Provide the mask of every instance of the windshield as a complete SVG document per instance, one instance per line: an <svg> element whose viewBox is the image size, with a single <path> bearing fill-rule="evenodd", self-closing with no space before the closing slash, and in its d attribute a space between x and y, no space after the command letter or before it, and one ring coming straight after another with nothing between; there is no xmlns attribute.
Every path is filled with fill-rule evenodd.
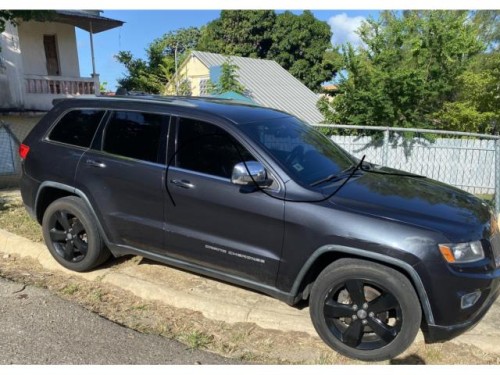
<svg viewBox="0 0 500 375"><path fill-rule="evenodd" d="M354 158L322 134L310 126L293 117L284 117L282 118L240 125L240 129L250 138L268 151L287 173L295 180L304 185L310 185L318 181L338 174L355 164Z"/></svg>

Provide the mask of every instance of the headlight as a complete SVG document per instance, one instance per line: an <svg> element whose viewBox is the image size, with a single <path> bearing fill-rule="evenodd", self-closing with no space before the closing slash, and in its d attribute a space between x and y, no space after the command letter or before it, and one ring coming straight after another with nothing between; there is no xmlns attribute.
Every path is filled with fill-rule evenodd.
<svg viewBox="0 0 500 375"><path fill-rule="evenodd" d="M467 263L477 261L482 259L485 257L481 242L479 241L472 242L453 244L440 244L439 247L441 253L447 262L452 263Z"/></svg>

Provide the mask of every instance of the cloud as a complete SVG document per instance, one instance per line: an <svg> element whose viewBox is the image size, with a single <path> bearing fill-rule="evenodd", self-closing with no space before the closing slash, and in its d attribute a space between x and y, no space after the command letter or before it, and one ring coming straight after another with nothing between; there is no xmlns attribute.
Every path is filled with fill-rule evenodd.
<svg viewBox="0 0 500 375"><path fill-rule="evenodd" d="M329 18L328 23L330 27L333 34L332 41L333 44L338 45L343 44L348 42L356 46L360 45L362 43L359 37L355 32L366 18L362 17L363 16L349 17L346 13L342 13Z"/></svg>

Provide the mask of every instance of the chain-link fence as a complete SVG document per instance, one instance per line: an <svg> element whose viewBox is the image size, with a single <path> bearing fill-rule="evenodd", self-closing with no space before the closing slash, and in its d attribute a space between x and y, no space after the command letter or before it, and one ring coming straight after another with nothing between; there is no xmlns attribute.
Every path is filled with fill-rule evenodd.
<svg viewBox="0 0 500 375"><path fill-rule="evenodd" d="M21 164L18 152L19 145L32 128L32 124L22 126L20 125L11 125L1 120L0 121L0 189L19 187L19 181L21 174Z"/></svg>
<svg viewBox="0 0 500 375"><path fill-rule="evenodd" d="M497 213L500 213L500 194L494 194L500 191L500 136L479 134L421 129L412 129L366 126L338 125L319 125L313 125L324 133L329 134L332 140L351 154L359 158L366 154L365 160L378 164L422 175L457 187L491 201L495 204Z"/></svg>

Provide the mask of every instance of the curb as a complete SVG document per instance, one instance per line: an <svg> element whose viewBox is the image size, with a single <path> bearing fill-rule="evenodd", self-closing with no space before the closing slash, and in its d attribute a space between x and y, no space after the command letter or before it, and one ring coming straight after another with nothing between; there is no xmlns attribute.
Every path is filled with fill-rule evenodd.
<svg viewBox="0 0 500 375"><path fill-rule="evenodd" d="M297 331L316 336L316 332L310 320L308 308L299 310L275 299L258 293L182 271L163 265L146 262L113 269L100 269L84 273L73 272L59 265L52 257L43 243L35 243L25 238L0 229L0 252L7 254L36 259L46 270L63 272L68 275L80 277L92 281L98 280L128 291L141 298L148 300L155 300L177 308L184 308L201 312L208 319L223 321L230 323L254 323L263 328L287 331Z"/></svg>
<svg viewBox="0 0 500 375"><path fill-rule="evenodd" d="M201 312L206 318L231 323L254 323L262 328L305 333L313 336L317 334L310 320L308 307L300 310L270 297L254 292L166 266L146 261L117 268L101 269L85 273L78 273L65 269L54 260L44 244L34 242L6 231L0 228L0 252L17 256L34 258L47 270L63 272L68 275L80 277L92 281L100 281L128 291L145 300L155 300L177 308L183 308ZM499 299L475 328L452 340L452 342L473 345L486 352L500 355L500 299ZM420 331L415 342L423 341L423 336Z"/></svg>

